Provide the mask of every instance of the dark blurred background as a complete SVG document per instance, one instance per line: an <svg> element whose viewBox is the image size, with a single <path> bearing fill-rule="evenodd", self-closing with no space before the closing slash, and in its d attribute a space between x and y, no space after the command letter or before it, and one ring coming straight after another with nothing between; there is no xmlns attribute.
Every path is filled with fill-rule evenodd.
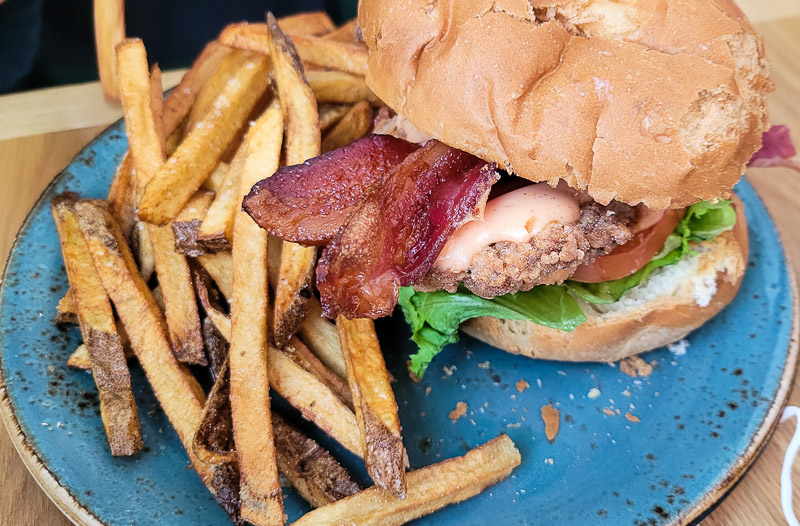
<svg viewBox="0 0 800 526"><path fill-rule="evenodd" d="M94 41L92 0L0 0L0 93L5 93L98 79ZM216 37L226 24L241 21L263 21L269 9L278 17L303 11L326 10L338 24L356 16L356 0L128 0L125 6L126 34L144 39L151 62L158 62L163 70L189 66L206 43Z"/></svg>

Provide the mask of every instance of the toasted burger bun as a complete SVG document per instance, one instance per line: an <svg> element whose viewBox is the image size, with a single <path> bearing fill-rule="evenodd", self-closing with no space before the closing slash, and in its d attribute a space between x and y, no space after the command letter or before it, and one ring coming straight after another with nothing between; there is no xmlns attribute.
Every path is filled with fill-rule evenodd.
<svg viewBox="0 0 800 526"><path fill-rule="evenodd" d="M678 208L725 194L738 180L747 161L759 147L768 123L765 95L773 89L761 39L732 0L632 0L626 3L609 0L407 0L360 0L359 22L369 53L368 84L382 100L424 132L445 143L496 163L516 174L536 182L564 180L574 188L587 191L596 201L607 205L612 199L658 209Z"/></svg>
<svg viewBox="0 0 800 526"><path fill-rule="evenodd" d="M735 297L747 264L748 244L746 221L741 204L737 202L737 223L734 229L706 242L696 243L693 247L697 254L673 265L656 270L645 282L627 292L618 303L607 305L592 305L579 301L587 320L571 333L540 326L530 322L483 317L468 321L460 327L464 332L489 344L513 353L535 358L568 361L613 361L663 346L679 340L714 316Z"/></svg>

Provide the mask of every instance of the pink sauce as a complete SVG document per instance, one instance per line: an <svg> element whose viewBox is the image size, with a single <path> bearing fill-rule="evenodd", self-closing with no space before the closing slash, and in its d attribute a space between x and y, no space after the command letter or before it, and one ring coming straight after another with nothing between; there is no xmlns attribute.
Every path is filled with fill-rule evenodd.
<svg viewBox="0 0 800 526"><path fill-rule="evenodd" d="M507 241L518 243L525 243L550 223L572 224L580 220L580 207L574 193L555 189L544 183L538 183L514 190L488 201L482 217L477 217L463 224L454 234L444 247L434 264L438 269L456 272L463 272L469 269L472 257L485 247L498 242Z"/></svg>

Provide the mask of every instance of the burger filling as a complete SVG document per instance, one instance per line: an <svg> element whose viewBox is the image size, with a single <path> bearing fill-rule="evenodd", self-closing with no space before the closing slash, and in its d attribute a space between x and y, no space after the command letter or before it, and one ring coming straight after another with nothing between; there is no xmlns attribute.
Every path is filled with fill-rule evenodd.
<svg viewBox="0 0 800 526"><path fill-rule="evenodd" d="M643 282L656 268L678 262L692 252L690 242L706 241L733 227L736 215L729 201L701 202L683 211L656 212L615 202L603 205L562 183L555 189L543 183L533 184L500 171L495 165L421 135L396 115L382 121L382 128L399 136L374 134L300 165L286 167L254 186L242 205L255 221L273 235L288 241L323 247L318 263L316 280L324 315L332 319L338 316L375 318L390 315L399 302L420 351L411 358L411 371L420 377L441 347L456 340L459 324L478 315L523 320L571 332L586 319L575 297L590 303L614 303L628 290Z"/></svg>

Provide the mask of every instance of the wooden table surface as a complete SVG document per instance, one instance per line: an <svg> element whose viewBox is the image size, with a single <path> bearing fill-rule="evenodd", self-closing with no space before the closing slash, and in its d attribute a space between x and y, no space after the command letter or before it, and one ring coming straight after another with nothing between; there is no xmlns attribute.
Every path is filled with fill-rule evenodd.
<svg viewBox="0 0 800 526"><path fill-rule="evenodd" d="M0 261L4 261L16 233L28 211L44 188L89 141L120 115L120 109L106 106L96 83L37 91L0 97ZM772 123L789 125L800 144L800 0L738 0L741 6L764 36L777 90L770 100ZM702 523L708 526L785 524L780 507L779 480L782 458L793 432L793 421L779 426L757 462L726 499ZM65 525L70 523L39 488L26 470L6 434L0 430L0 525ZM800 174L780 169L750 170L748 177L762 197L777 223L796 273L800 274L800 230L797 226L800 209ZM800 463L795 463L795 501L800 504ZM790 404L800 405L800 389L794 388L789 400ZM165 75L165 85L175 84L180 72Z"/></svg>

